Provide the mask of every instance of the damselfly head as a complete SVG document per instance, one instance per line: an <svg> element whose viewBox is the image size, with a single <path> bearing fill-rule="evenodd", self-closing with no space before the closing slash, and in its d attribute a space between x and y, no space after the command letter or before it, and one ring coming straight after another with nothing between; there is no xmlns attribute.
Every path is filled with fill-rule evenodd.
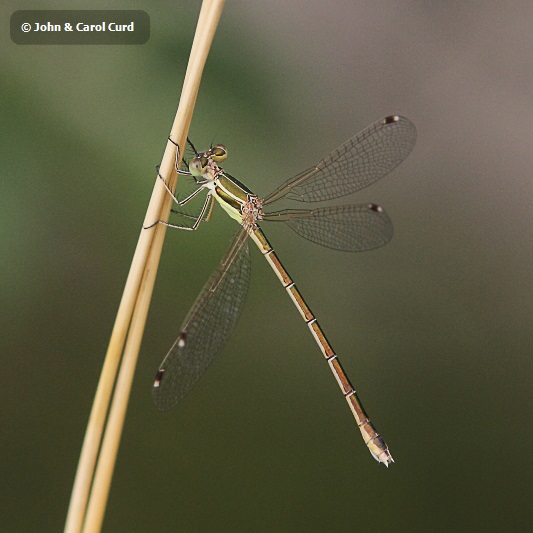
<svg viewBox="0 0 533 533"><path fill-rule="evenodd" d="M216 171L216 163L224 161L227 157L227 148L222 144L216 144L206 151L205 152L197 153L195 157L189 162L189 170L194 177L206 177L205 174L210 169Z"/></svg>

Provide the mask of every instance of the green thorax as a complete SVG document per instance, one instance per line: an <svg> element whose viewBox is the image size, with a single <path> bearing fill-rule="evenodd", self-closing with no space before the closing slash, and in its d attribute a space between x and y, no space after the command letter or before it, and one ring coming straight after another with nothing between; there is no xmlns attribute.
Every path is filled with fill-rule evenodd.
<svg viewBox="0 0 533 533"><path fill-rule="evenodd" d="M247 202L249 196L254 194L243 184L234 178L223 174L221 174L215 181L214 194L215 198L230 216L239 222L242 221L241 207Z"/></svg>

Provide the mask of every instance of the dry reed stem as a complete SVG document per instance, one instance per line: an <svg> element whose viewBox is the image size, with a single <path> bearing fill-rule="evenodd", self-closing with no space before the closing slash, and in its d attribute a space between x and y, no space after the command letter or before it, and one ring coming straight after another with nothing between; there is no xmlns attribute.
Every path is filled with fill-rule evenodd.
<svg viewBox="0 0 533 533"><path fill-rule="evenodd" d="M86 432L70 503L65 529L67 533L79 532L84 521L84 532L99 531L101 527L133 377L166 229L165 225L156 225L153 230L141 231L111 337ZM171 132L172 139L184 147L204 66L225 0L203 0L178 109ZM172 202L160 180L156 180L144 223L148 225L159 219L168 220ZM85 515L89 490L114 382L129 326L129 333L101 451L88 507ZM177 178L174 168L175 146L168 141L159 172L173 187Z"/></svg>

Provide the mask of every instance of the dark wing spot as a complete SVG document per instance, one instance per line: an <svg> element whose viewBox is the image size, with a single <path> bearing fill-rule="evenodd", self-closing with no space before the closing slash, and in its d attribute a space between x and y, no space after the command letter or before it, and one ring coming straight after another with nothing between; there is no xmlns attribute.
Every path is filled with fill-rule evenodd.
<svg viewBox="0 0 533 533"><path fill-rule="evenodd" d="M368 208L373 211L380 213L383 212L383 208L376 204L372 203L368 205Z"/></svg>
<svg viewBox="0 0 533 533"><path fill-rule="evenodd" d="M396 115L392 115L385 118L383 121L384 124L388 124L392 123L397 122L400 120L400 117Z"/></svg>
<svg viewBox="0 0 533 533"><path fill-rule="evenodd" d="M159 387L163 378L165 370L166 369L160 369L157 373L155 379L153 387Z"/></svg>

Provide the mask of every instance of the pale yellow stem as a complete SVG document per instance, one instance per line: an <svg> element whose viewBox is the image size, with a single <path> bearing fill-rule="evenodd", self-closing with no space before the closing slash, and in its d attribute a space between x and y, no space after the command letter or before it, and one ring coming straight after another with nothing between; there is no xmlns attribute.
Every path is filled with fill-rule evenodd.
<svg viewBox="0 0 533 533"><path fill-rule="evenodd" d="M78 533L85 521L84 532L99 531L101 527L133 377L164 238L166 226L156 225L153 229L141 231L111 337L85 435L73 489L65 527L65 533ZM204 0L201 10L178 108L171 132L172 140L184 146L205 63L224 4L224 0ZM158 219L168 220L172 201L161 182L157 178L144 222L147 227ZM119 363L128 329L129 333L101 451L88 507L87 502L100 442ZM174 168L175 146L168 141L159 172L173 187L177 178Z"/></svg>

